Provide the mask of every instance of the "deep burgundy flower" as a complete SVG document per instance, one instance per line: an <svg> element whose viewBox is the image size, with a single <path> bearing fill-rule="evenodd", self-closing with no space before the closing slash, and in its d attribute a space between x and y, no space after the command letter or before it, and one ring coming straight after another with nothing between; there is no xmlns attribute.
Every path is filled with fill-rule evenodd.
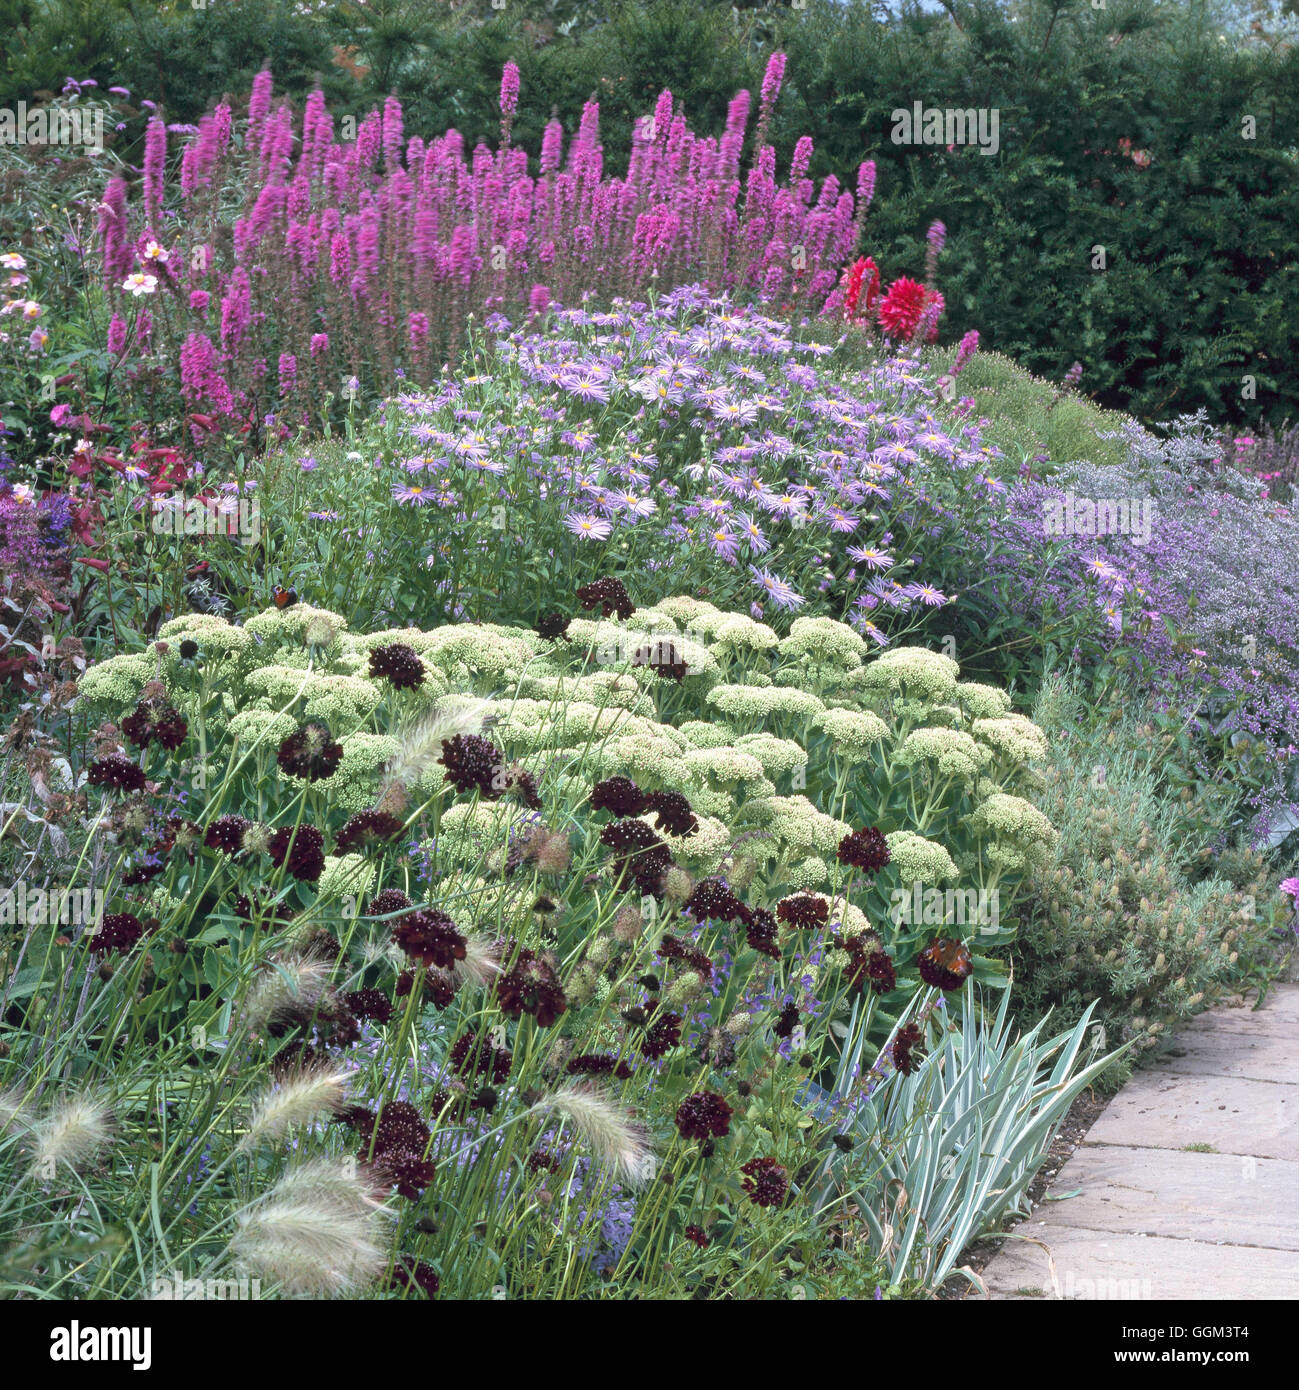
<svg viewBox="0 0 1299 1390"><path fill-rule="evenodd" d="M497 772L502 769L503 755L492 741L480 735L470 734L458 734L442 741L442 762L445 769L445 779L461 793L477 790L485 798L496 798L505 790L504 779L497 786Z"/></svg>
<svg viewBox="0 0 1299 1390"><path fill-rule="evenodd" d="M638 816L645 808L645 795L632 780L624 776L616 775L600 781L593 786L591 796L591 805L594 810L605 810L619 818Z"/></svg>
<svg viewBox="0 0 1299 1390"><path fill-rule="evenodd" d="M398 1193L409 1200L416 1201L437 1175L434 1162L413 1151L390 1150L376 1156L375 1171L386 1181L395 1186Z"/></svg>
<svg viewBox="0 0 1299 1390"><path fill-rule="evenodd" d="M385 812L371 810L355 813L343 826L336 837L335 854L341 854L379 842L390 840L401 832L404 824L399 818Z"/></svg>
<svg viewBox="0 0 1299 1390"><path fill-rule="evenodd" d="M345 1107L334 1116L335 1122L344 1124L360 1135L367 1145L373 1133L377 1116L364 1105L354 1104Z"/></svg>
<svg viewBox="0 0 1299 1390"><path fill-rule="evenodd" d="M643 894L659 897L662 893L663 876L672 865L671 853L658 835L647 825L638 819L628 818L610 822L600 831L600 843L615 851L614 868L617 879L629 874Z"/></svg>
<svg viewBox="0 0 1299 1390"><path fill-rule="evenodd" d="M372 917L383 917L398 911L409 909L413 906L412 900L401 890L393 889L384 889L367 906L366 915Z"/></svg>
<svg viewBox="0 0 1299 1390"><path fill-rule="evenodd" d="M392 939L410 957L426 966L450 970L458 960L466 958L466 941L451 918L437 909L431 908L412 912L399 919L392 932Z"/></svg>
<svg viewBox="0 0 1299 1390"><path fill-rule="evenodd" d="M410 646L400 643L392 643L371 650L369 658L369 672L372 677L388 679L397 689L416 689L426 681L426 672L419 656Z"/></svg>
<svg viewBox="0 0 1299 1390"><path fill-rule="evenodd" d="M430 1265L409 1255L403 1255L395 1261L389 1280L390 1288L405 1288L418 1287L430 1298L438 1293L440 1286L439 1277Z"/></svg>
<svg viewBox="0 0 1299 1390"><path fill-rule="evenodd" d="M304 882L317 882L325 869L324 836L316 826L300 824L296 827L282 827L273 834L267 851L276 867L286 866L293 877Z"/></svg>
<svg viewBox="0 0 1299 1390"><path fill-rule="evenodd" d="M558 640L564 636L571 620L568 616L558 612L552 612L542 617L538 622L535 631L544 639L554 641Z"/></svg>
<svg viewBox="0 0 1299 1390"><path fill-rule="evenodd" d="M473 1031L469 1031L460 1037L452 1047L449 1056L450 1065L459 1075L468 1079L477 1074L489 1075L494 1084L502 1085L509 1076L512 1064L512 1055L508 1049L495 1047L489 1039Z"/></svg>
<svg viewBox="0 0 1299 1390"><path fill-rule="evenodd" d="M710 1239L700 1226L695 1223L685 1226L683 1235L701 1249L707 1248L710 1244Z"/></svg>
<svg viewBox="0 0 1299 1390"><path fill-rule="evenodd" d="M121 791L135 792L143 789L146 781L144 773L130 758L120 754L111 754L93 762L90 766L87 777L89 785Z"/></svg>
<svg viewBox="0 0 1299 1390"><path fill-rule="evenodd" d="M89 943L89 949L93 954L106 955L114 952L125 953L143 936L143 926L138 918L128 913L104 914L98 930Z"/></svg>
<svg viewBox="0 0 1299 1390"><path fill-rule="evenodd" d="M678 1107L675 1120L679 1132L683 1138L703 1140L724 1137L729 1133L732 1109L722 1096L708 1091L700 1091L687 1096Z"/></svg>
<svg viewBox="0 0 1299 1390"><path fill-rule="evenodd" d="M939 938L922 951L917 960L918 971L923 981L944 991L950 991L960 988L973 969L973 962L968 948L958 941L950 938Z"/></svg>
<svg viewBox="0 0 1299 1390"><path fill-rule="evenodd" d="M498 975L495 982L496 997L501 1009L510 1017L519 1018L524 1012L533 1015L540 1027L552 1026L567 1009L566 995L550 963L524 948L511 969Z"/></svg>
<svg viewBox="0 0 1299 1390"><path fill-rule="evenodd" d="M918 1024L911 1022L899 1029L893 1041L891 1049L892 1060L897 1071L904 1075L910 1075L925 1057L925 1047L923 1031Z"/></svg>
<svg viewBox="0 0 1299 1390"><path fill-rule="evenodd" d="M711 920L732 921L743 918L746 910L744 905L720 878L705 878L698 883L684 905L684 910L691 912L698 920Z"/></svg>
<svg viewBox="0 0 1299 1390"><path fill-rule="evenodd" d="M811 929L825 925L828 920L829 906L828 901L819 895L808 893L797 893L779 901L776 910L778 919L797 929Z"/></svg>
<svg viewBox="0 0 1299 1390"><path fill-rule="evenodd" d="M135 710L122 720L122 728L131 742L137 747L144 748L155 740L164 748L172 752L181 746L187 736L188 726L183 716L163 699L154 697L139 702Z"/></svg>
<svg viewBox="0 0 1299 1390"><path fill-rule="evenodd" d="M679 1015L660 1007L656 1001L645 1006L645 1012L649 1017L640 1046L641 1054L651 1060L660 1058L679 1043L682 1020Z"/></svg>
<svg viewBox="0 0 1299 1390"><path fill-rule="evenodd" d="M603 617L607 618L616 613L619 618L626 621L636 610L622 582L614 577L607 577L579 587L577 591L577 597L583 608L588 611L599 605Z"/></svg>
<svg viewBox="0 0 1299 1390"><path fill-rule="evenodd" d="M699 823L697 818L685 796L676 791L653 791L645 794L643 810L654 812L658 829L677 836L688 836L698 831Z"/></svg>
<svg viewBox="0 0 1299 1390"><path fill-rule="evenodd" d="M778 933L778 920L775 913L766 908L747 908L741 919L745 925L747 944L754 949L774 959L779 959L781 955Z"/></svg>
<svg viewBox="0 0 1299 1390"><path fill-rule="evenodd" d="M773 1026L774 1035L783 1039L792 1036L800 1021L800 1015L797 1005L791 1002L785 1004L777 1021Z"/></svg>
<svg viewBox="0 0 1299 1390"><path fill-rule="evenodd" d="M371 1020L381 1024L389 1023L393 1013L392 1003L380 990L372 988L364 988L344 993L342 997L345 1004L357 1018Z"/></svg>
<svg viewBox="0 0 1299 1390"><path fill-rule="evenodd" d="M389 1153L410 1153L422 1155L429 1144L431 1131L415 1106L406 1101L393 1101L385 1105L378 1117L373 1130L373 1150L376 1157Z"/></svg>
<svg viewBox="0 0 1299 1390"><path fill-rule="evenodd" d="M239 815L230 814L217 817L209 825L204 835L203 844L209 848L233 856L243 848L244 833L252 827L252 822Z"/></svg>
<svg viewBox="0 0 1299 1390"><path fill-rule="evenodd" d="M685 658L684 648L679 649L673 641L669 640L649 643L637 648L632 661L632 666L648 668L662 677L680 682L689 672L688 662Z"/></svg>
<svg viewBox="0 0 1299 1390"><path fill-rule="evenodd" d="M753 1159L742 1165L741 1171L744 1175L743 1186L753 1203L761 1207L779 1206L785 1200L788 1190L788 1174L775 1158L770 1156Z"/></svg>
<svg viewBox="0 0 1299 1390"><path fill-rule="evenodd" d="M834 944L849 955L849 963L845 970L845 980L849 987L860 991L869 986L875 993L886 994L895 989L896 973L892 959L880 946L879 938L870 931L846 938L836 937Z"/></svg>
<svg viewBox="0 0 1299 1390"><path fill-rule="evenodd" d="M282 741L277 753L277 763L285 774L313 782L331 777L336 771L345 753L341 744L334 741L328 728L322 724L312 722L301 726Z"/></svg>
<svg viewBox="0 0 1299 1390"><path fill-rule="evenodd" d="M863 870L875 874L890 862L890 850L884 835L878 828L870 827L853 831L842 839L838 847L837 856L840 862Z"/></svg>
<svg viewBox="0 0 1299 1390"><path fill-rule="evenodd" d="M598 1076L612 1076L621 1079L628 1079L635 1073L627 1062L609 1054L580 1054L570 1058L566 1064L567 1073L573 1075Z"/></svg>
<svg viewBox="0 0 1299 1390"><path fill-rule="evenodd" d="M680 960L706 980L712 978L714 966L710 957L691 942L671 935L665 935L655 953L661 958Z"/></svg>
<svg viewBox="0 0 1299 1390"><path fill-rule="evenodd" d="M558 1172L562 1166L561 1161L549 1151L544 1149L537 1149L530 1154L527 1161L527 1168L531 1173L546 1172Z"/></svg>

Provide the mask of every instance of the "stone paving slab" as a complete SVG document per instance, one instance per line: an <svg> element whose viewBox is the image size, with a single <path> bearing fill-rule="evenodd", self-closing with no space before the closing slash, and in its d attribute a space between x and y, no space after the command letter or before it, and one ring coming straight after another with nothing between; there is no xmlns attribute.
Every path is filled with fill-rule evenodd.
<svg viewBox="0 0 1299 1390"><path fill-rule="evenodd" d="M1295 1037L1281 1034L1220 1030L1180 1033L1171 1051L1152 1061L1149 1067L1151 1074L1164 1075L1241 1077L1273 1083L1289 1079L1299 1082L1299 1075L1294 1071L1297 1050Z"/></svg>
<svg viewBox="0 0 1299 1390"><path fill-rule="evenodd" d="M1111 1102L1087 1134L1086 1144L1114 1144L1155 1149L1181 1149L1202 1144L1222 1152L1299 1161L1299 1085L1232 1077L1163 1075L1147 1072L1137 1074ZM1299 1055L1299 1038L1294 1048Z"/></svg>
<svg viewBox="0 0 1299 1390"><path fill-rule="evenodd" d="M1062 1169L1052 1192L1063 1199L1043 1204L1035 1214L1054 1225L1112 1232L1299 1251L1299 1163L1229 1154L1206 1154L1089 1144L1081 1147ZM1080 1189L1079 1196L1064 1199L1064 1194Z"/></svg>
<svg viewBox="0 0 1299 1390"><path fill-rule="evenodd" d="M1016 1228L1017 1233L1040 1240L1050 1247L1059 1293L1053 1291L1047 1253L1041 1246L1022 1240L1008 1241L983 1274L990 1296L997 1299L1040 1298L1129 1300L1156 1299L1220 1301L1227 1300L1299 1299L1299 1252L1230 1245L1209 1245L1194 1241L1101 1232L1030 1220Z"/></svg>
<svg viewBox="0 0 1299 1390"><path fill-rule="evenodd" d="M1082 1190L1078 1197L1041 1203L1013 1236L988 1263L982 1277L992 1298L1251 1300L1299 1298L1299 984L1275 987L1262 1010L1222 1008L1200 1016L1178 1032L1171 1054L1138 1074L1115 1096L1053 1182L1051 1196Z"/></svg>

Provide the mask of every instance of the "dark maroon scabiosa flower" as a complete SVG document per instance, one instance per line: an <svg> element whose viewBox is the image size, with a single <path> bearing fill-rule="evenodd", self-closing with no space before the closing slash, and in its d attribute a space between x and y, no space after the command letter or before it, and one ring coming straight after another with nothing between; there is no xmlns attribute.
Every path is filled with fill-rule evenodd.
<svg viewBox="0 0 1299 1390"><path fill-rule="evenodd" d="M466 958L466 940L450 917L438 910L431 908L412 912L399 919L392 933L392 940L412 959L426 966L448 970L454 968L455 962Z"/></svg>
<svg viewBox="0 0 1299 1390"><path fill-rule="evenodd" d="M430 1265L409 1255L402 1255L395 1262L389 1280L389 1288L420 1288L430 1299L439 1292L440 1284L439 1277Z"/></svg>
<svg viewBox="0 0 1299 1390"><path fill-rule="evenodd" d="M643 644L635 651L632 662L633 667L648 668L660 676L680 682L689 673L689 666L683 649L670 640Z"/></svg>
<svg viewBox="0 0 1299 1390"><path fill-rule="evenodd" d="M413 902L402 890L392 889L384 889L367 906L366 915L370 917L384 917L396 912L412 908Z"/></svg>
<svg viewBox="0 0 1299 1390"><path fill-rule="evenodd" d="M371 810L355 813L343 826L336 837L335 853L339 855L380 842L390 840L401 832L404 823L398 818L385 812Z"/></svg>
<svg viewBox="0 0 1299 1390"><path fill-rule="evenodd" d="M923 1030L917 1023L911 1022L899 1029L891 1046L891 1054L895 1070L904 1075L910 1075L923 1059L926 1054Z"/></svg>
<svg viewBox="0 0 1299 1390"><path fill-rule="evenodd" d="M829 906L827 900L818 895L810 893L798 893L779 900L776 911L779 920L797 929L813 929L825 925L828 920Z"/></svg>
<svg viewBox="0 0 1299 1390"><path fill-rule="evenodd" d="M555 641L564 638L571 620L568 616L558 612L553 612L543 616L538 622L535 629L539 636L546 640Z"/></svg>
<svg viewBox="0 0 1299 1390"><path fill-rule="evenodd" d="M662 1008L656 1001L645 1005L644 1012L648 1017L640 1047L643 1056L652 1060L662 1057L679 1043L682 1019L678 1014Z"/></svg>
<svg viewBox="0 0 1299 1390"><path fill-rule="evenodd" d="M371 650L369 658L369 672L372 677L388 679L396 689L416 689L426 681L425 668L419 656L410 646L400 643L391 643Z"/></svg>
<svg viewBox="0 0 1299 1390"><path fill-rule="evenodd" d="M645 792L643 810L655 813L657 827L662 831L682 837L697 833L699 822L688 801L682 793L671 791Z"/></svg>
<svg viewBox="0 0 1299 1390"><path fill-rule="evenodd" d="M689 1224L684 1229L684 1237L693 1243L701 1249L706 1249L711 1243L710 1239L701 1227L696 1224Z"/></svg>
<svg viewBox="0 0 1299 1390"><path fill-rule="evenodd" d="M964 944L952 938L938 938L919 954L917 965L922 981L946 992L960 988L973 969L973 963L969 950Z"/></svg>
<svg viewBox="0 0 1299 1390"><path fill-rule="evenodd" d="M180 747L189 732L187 722L174 707L157 697L139 701L135 710L122 720L122 729L132 744L143 749L153 741L171 752Z"/></svg>
<svg viewBox="0 0 1299 1390"><path fill-rule="evenodd" d="M518 1018L524 1013L531 1014L542 1027L552 1026L567 1009L567 998L551 964L531 951L523 948L510 970L498 974L495 981L495 991L498 1003L507 1016Z"/></svg>
<svg viewBox="0 0 1299 1390"><path fill-rule="evenodd" d="M548 1150L540 1148L531 1153L527 1160L527 1169L532 1173L546 1172L553 1173L560 1171L562 1165L560 1160Z"/></svg>
<svg viewBox="0 0 1299 1390"><path fill-rule="evenodd" d="M853 831L841 840L836 854L840 862L873 874L885 867L890 861L890 850L884 835L878 828L870 827Z"/></svg>
<svg viewBox="0 0 1299 1390"><path fill-rule="evenodd" d="M599 606L603 617L608 618L616 613L619 618L626 621L636 610L622 582L614 577L606 577L577 588L576 595L583 609L589 611Z"/></svg>
<svg viewBox="0 0 1299 1390"><path fill-rule="evenodd" d="M834 945L848 954L849 963L845 970L845 980L849 988L861 991L869 986L875 993L886 994L895 989L896 973L892 959L881 947L879 939L873 932L864 932L852 937L834 939Z"/></svg>
<svg viewBox="0 0 1299 1390"><path fill-rule="evenodd" d="M197 643L191 639L186 639L181 641L178 649L180 657L185 661L192 661L199 655L199 647Z"/></svg>
<svg viewBox="0 0 1299 1390"><path fill-rule="evenodd" d="M691 942L668 934L663 938L655 954L664 960L673 959L680 961L707 980L712 978L714 967L711 958Z"/></svg>
<svg viewBox="0 0 1299 1390"><path fill-rule="evenodd" d="M324 836L316 826L300 824L296 827L283 827L275 831L267 847L275 867L287 867L290 874L301 882L317 882L325 869Z"/></svg>
<svg viewBox="0 0 1299 1390"><path fill-rule="evenodd" d="M442 741L442 761L445 771L445 779L461 793L477 791L486 798L497 798L505 788L503 775L497 783L497 771L503 772L503 756L500 749L488 738L475 734L458 734Z"/></svg>
<svg viewBox="0 0 1299 1390"><path fill-rule="evenodd" d="M630 876L642 893L661 897L663 877L672 864L670 852L658 835L648 825L637 819L629 818L612 821L603 828L599 837L601 844L615 851L613 865L616 877Z"/></svg>
<svg viewBox="0 0 1299 1390"><path fill-rule="evenodd" d="M468 1080L477 1075L489 1076L494 1084L501 1085L508 1079L512 1064L512 1055L508 1049L494 1046L489 1038L470 1030L460 1037L452 1047L449 1056L450 1066L462 1077Z"/></svg>
<svg viewBox="0 0 1299 1390"><path fill-rule="evenodd" d="M580 1054L570 1058L566 1064L566 1072L571 1075L596 1076L611 1076L620 1079L628 1079L635 1073L627 1062L609 1054Z"/></svg>
<svg viewBox="0 0 1299 1390"><path fill-rule="evenodd" d="M779 959L781 955L778 934L778 920L775 913L766 908L747 908L742 919L746 929L746 941L750 947L774 959Z"/></svg>
<svg viewBox="0 0 1299 1390"><path fill-rule="evenodd" d="M377 1118L372 1131L372 1146L375 1159L390 1154L421 1156L430 1142L431 1130L413 1104L403 1101L393 1101L385 1105Z"/></svg>
<svg viewBox="0 0 1299 1390"><path fill-rule="evenodd" d="M203 843L208 848L233 856L243 848L244 835L252 826L252 822L239 815L231 814L217 817L208 826L204 834Z"/></svg>
<svg viewBox="0 0 1299 1390"><path fill-rule="evenodd" d="M105 955L116 952L125 953L143 936L143 927L139 919L131 913L104 914L98 930L89 943L89 950L95 955Z"/></svg>
<svg viewBox="0 0 1299 1390"><path fill-rule="evenodd" d="M342 745L334 741L328 727L312 722L301 726L282 741L277 753L277 763L284 774L314 782L328 778L336 772L344 753Z"/></svg>
<svg viewBox="0 0 1299 1390"><path fill-rule="evenodd" d="M722 1096L708 1091L700 1091L687 1096L677 1109L675 1120L678 1131L683 1138L704 1140L724 1137L729 1133L732 1109Z"/></svg>
<svg viewBox="0 0 1299 1390"><path fill-rule="evenodd" d="M619 818L638 816L645 808L645 795L630 778L618 774L596 783L592 788L591 805L594 810L604 810Z"/></svg>
<svg viewBox="0 0 1299 1390"><path fill-rule="evenodd" d="M783 1006L781 1013L773 1027L774 1035L783 1039L792 1036L800 1021L800 1014L796 1004L789 1002Z"/></svg>
<svg viewBox="0 0 1299 1390"><path fill-rule="evenodd" d="M377 1117L373 1111L363 1105L355 1104L345 1107L336 1113L334 1121L345 1125L360 1135L367 1145L373 1133Z"/></svg>
<svg viewBox="0 0 1299 1390"><path fill-rule="evenodd" d="M436 1174L436 1164L413 1151L389 1150L380 1155L376 1154L374 1166L376 1173L385 1181L394 1186L399 1194L411 1201L417 1201L425 1188L431 1184Z"/></svg>
<svg viewBox="0 0 1299 1390"><path fill-rule="evenodd" d="M136 792L143 789L146 781L144 773L128 756L114 753L98 759L90 765L87 778L90 785L119 791Z"/></svg>
<svg viewBox="0 0 1299 1390"><path fill-rule="evenodd" d="M161 859L152 864L143 862L128 870L122 874L121 883L123 887L139 886L150 881L163 873L167 866Z"/></svg>
<svg viewBox="0 0 1299 1390"><path fill-rule="evenodd" d="M744 1175L743 1186L752 1202L759 1207L770 1207L782 1204L787 1196L789 1184L787 1171L773 1156L754 1158L743 1165L741 1171Z"/></svg>
<svg viewBox="0 0 1299 1390"><path fill-rule="evenodd" d="M364 988L344 993L342 997L347 1007L358 1019L371 1020L381 1024L389 1023L393 1013L392 1003L380 990L372 988Z"/></svg>
<svg viewBox="0 0 1299 1390"><path fill-rule="evenodd" d="M746 910L744 905L720 878L707 878L699 881L684 905L684 910L689 911L699 920L712 920L731 921L742 919Z"/></svg>

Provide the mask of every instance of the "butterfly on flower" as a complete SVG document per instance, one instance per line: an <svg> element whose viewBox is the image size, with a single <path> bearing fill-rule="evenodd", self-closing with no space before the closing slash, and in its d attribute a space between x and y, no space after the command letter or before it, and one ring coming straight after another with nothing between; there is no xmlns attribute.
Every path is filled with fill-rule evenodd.
<svg viewBox="0 0 1299 1390"><path fill-rule="evenodd" d="M973 963L969 948L957 939L949 938L937 938L919 956L917 966L922 979L925 983L946 991L957 989L972 972Z"/></svg>
<svg viewBox="0 0 1299 1390"><path fill-rule="evenodd" d="M276 584L272 591L272 598L277 608L284 608L298 603L299 599L296 590Z"/></svg>

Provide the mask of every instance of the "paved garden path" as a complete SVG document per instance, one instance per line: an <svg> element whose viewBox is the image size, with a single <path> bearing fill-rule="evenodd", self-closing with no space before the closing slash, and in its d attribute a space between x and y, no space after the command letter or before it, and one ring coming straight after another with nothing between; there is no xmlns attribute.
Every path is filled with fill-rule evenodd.
<svg viewBox="0 0 1299 1390"><path fill-rule="evenodd" d="M1050 1194L1014 1232L1020 1239L1009 1239L982 1273L991 1298L1158 1298L1208 1300L1299 1298L1299 984L1274 985L1263 1008L1220 1008L1199 1016L1179 1032L1173 1052L1140 1072L1116 1095L1056 1177Z"/></svg>

